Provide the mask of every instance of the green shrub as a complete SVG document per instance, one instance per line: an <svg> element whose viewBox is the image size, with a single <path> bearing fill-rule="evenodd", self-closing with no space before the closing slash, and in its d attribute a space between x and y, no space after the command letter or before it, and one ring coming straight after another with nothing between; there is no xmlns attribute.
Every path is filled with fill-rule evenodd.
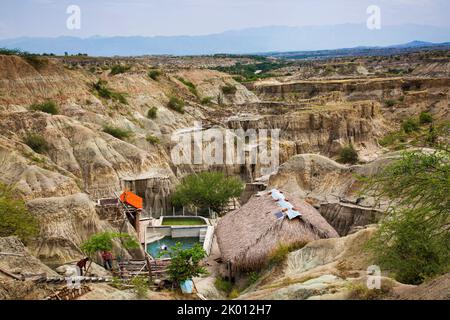
<svg viewBox="0 0 450 320"><path fill-rule="evenodd" d="M420 128L418 121L414 119L411 118L406 120L402 123L402 128L404 132L408 134L419 130Z"/></svg>
<svg viewBox="0 0 450 320"><path fill-rule="evenodd" d="M37 218L30 214L24 201L17 196L18 192L12 187L0 183L0 237L17 236L25 243L38 234L39 230L39 226Z"/></svg>
<svg viewBox="0 0 450 320"><path fill-rule="evenodd" d="M187 87L188 87L189 91L193 94L198 97L198 94L196 86L191 82L181 77L176 78L181 82Z"/></svg>
<svg viewBox="0 0 450 320"><path fill-rule="evenodd" d="M378 201L389 199L393 204L387 209L386 216L382 221L373 238L369 241L368 246L375 255L376 261L384 270L388 270L394 274L396 280L410 284L419 284L427 278L448 272L450 239L448 224L448 210L450 206L450 183L450 167L448 145L432 153L418 151L404 152L401 158L388 165L377 175L360 179L367 184L362 192L373 197Z"/></svg>
<svg viewBox="0 0 450 320"><path fill-rule="evenodd" d="M203 105L207 105L211 104L211 103L213 99L212 97L205 97L201 99L201 104Z"/></svg>
<svg viewBox="0 0 450 320"><path fill-rule="evenodd" d="M239 297L240 293L238 289L234 288L228 295L228 298L231 299L235 299Z"/></svg>
<svg viewBox="0 0 450 320"><path fill-rule="evenodd" d="M46 101L46 102L38 104L34 104L30 106L30 110L37 111L39 111L54 115L58 114L58 108L55 102L51 101Z"/></svg>
<svg viewBox="0 0 450 320"><path fill-rule="evenodd" d="M255 283L259 280L260 276L260 274L254 271L248 273L248 285L251 285Z"/></svg>
<svg viewBox="0 0 450 320"><path fill-rule="evenodd" d="M385 106L388 107L394 107L392 106L396 105L396 101L394 100L389 99L391 100L386 100L385 102Z"/></svg>
<svg viewBox="0 0 450 320"><path fill-rule="evenodd" d="M109 134L116 138L123 140L130 137L132 134L132 132L130 131L108 125L103 126L103 130L104 132Z"/></svg>
<svg viewBox="0 0 450 320"><path fill-rule="evenodd" d="M234 94L238 91L237 90L236 86L228 84L229 85L222 86L222 88L221 89L224 94L229 95Z"/></svg>
<svg viewBox="0 0 450 320"><path fill-rule="evenodd" d="M48 143L47 142L44 138L44 137L38 134L33 133L29 133L25 136L24 140L25 144L27 144L34 151L38 153L44 153L48 151L49 147Z"/></svg>
<svg viewBox="0 0 450 320"><path fill-rule="evenodd" d="M161 75L162 74L160 70L154 69L153 69L149 71L148 74L149 77L154 80L157 81L158 79Z"/></svg>
<svg viewBox="0 0 450 320"><path fill-rule="evenodd" d="M157 113L158 109L154 106L150 108L147 113L147 117L150 119L156 119L157 115Z"/></svg>
<svg viewBox="0 0 450 320"><path fill-rule="evenodd" d="M268 260L269 265L278 265L282 263L286 260L288 253L289 255L290 250L289 246L284 244L279 244L275 250L269 255Z"/></svg>
<svg viewBox="0 0 450 320"><path fill-rule="evenodd" d="M150 135L150 134L146 136L146 140L150 143L153 144L158 144L160 143L160 139L157 137L153 135Z"/></svg>
<svg viewBox="0 0 450 320"><path fill-rule="evenodd" d="M206 257L206 253L202 246L198 242L191 248L183 249L181 243L177 243L176 245L170 248L168 253L171 260L168 269L169 278L178 285L182 282L207 273L206 269L200 266L200 262Z"/></svg>
<svg viewBox="0 0 450 320"><path fill-rule="evenodd" d="M111 75L115 75L127 72L131 68L130 66L120 65L113 65L115 66L111 67L111 71L110 73Z"/></svg>
<svg viewBox="0 0 450 320"><path fill-rule="evenodd" d="M402 143L406 142L406 135L402 132L394 132L386 135L381 139L379 140L379 144L384 147L391 146L392 146L400 142Z"/></svg>
<svg viewBox="0 0 450 320"><path fill-rule="evenodd" d="M149 290L148 279L149 278L138 276L137 276L133 278L132 277L131 284L133 287L133 291L138 299L143 299L147 297L147 294Z"/></svg>
<svg viewBox="0 0 450 320"><path fill-rule="evenodd" d="M428 124L433 122L433 118L431 114L427 112L422 112L419 117L420 124Z"/></svg>
<svg viewBox="0 0 450 320"><path fill-rule="evenodd" d="M338 161L342 163L354 164L358 162L359 158L357 153L353 146L354 145L349 144L351 145L346 146L340 150Z"/></svg>
<svg viewBox="0 0 450 320"><path fill-rule="evenodd" d="M100 97L105 99L114 100L124 104L127 104L127 100L125 96L125 94L113 91L113 90L107 87L107 82L103 80L99 79L96 83L91 84L91 88L94 94L98 95Z"/></svg>
<svg viewBox="0 0 450 320"><path fill-rule="evenodd" d="M428 210L406 210L393 213L389 218L384 220L379 228L375 237L368 245L377 253L377 262L386 269L390 270L394 273L395 279L403 283L414 284L420 284L428 277L446 272L448 268L450 239L448 231L443 233L441 227L432 223L428 222L426 217L432 213Z"/></svg>
<svg viewBox="0 0 450 320"><path fill-rule="evenodd" d="M233 288L233 284L229 281L226 280L222 278L216 278L214 282L214 287L215 285L216 289L225 293L228 295L232 290Z"/></svg>
<svg viewBox="0 0 450 320"><path fill-rule="evenodd" d="M182 114L184 113L184 109L185 103L180 99L178 97L172 96L172 98L171 96L167 105L168 107L169 108L173 110Z"/></svg>
<svg viewBox="0 0 450 320"><path fill-rule="evenodd" d="M113 247L113 240L120 240L123 247L127 249L134 249L139 248L139 243L133 237L128 234L124 233L112 232L108 231L94 234L80 246L81 249L86 255L91 256L98 252L103 251L112 251Z"/></svg>

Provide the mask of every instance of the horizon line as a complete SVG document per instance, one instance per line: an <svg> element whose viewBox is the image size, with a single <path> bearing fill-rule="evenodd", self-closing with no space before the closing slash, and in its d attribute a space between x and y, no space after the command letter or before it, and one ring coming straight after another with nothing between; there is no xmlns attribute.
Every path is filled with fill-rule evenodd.
<svg viewBox="0 0 450 320"><path fill-rule="evenodd" d="M170 35L106 35L94 34L87 36L77 36L64 34L53 36L27 36L25 35L5 38L0 36L0 40L33 39L47 39L70 38L74 38L82 40L88 40L94 38L164 38L187 37L185 38L194 37L201 37L219 35L231 32L239 32L248 30L268 28L316 28L325 27L348 26L364 26L366 23L339 23L341 24L323 25L305 25L301 26L289 25L268 25L254 26L237 29L228 29L223 31L203 34L190 35L186 34ZM409 23L403 24L391 24L383 26L385 27L393 27L412 26L419 27L446 28L450 28L450 26L442 26L425 24Z"/></svg>

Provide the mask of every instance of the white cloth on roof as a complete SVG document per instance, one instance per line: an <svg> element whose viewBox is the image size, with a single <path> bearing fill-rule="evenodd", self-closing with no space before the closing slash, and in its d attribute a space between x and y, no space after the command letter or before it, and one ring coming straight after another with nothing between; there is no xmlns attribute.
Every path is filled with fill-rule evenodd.
<svg viewBox="0 0 450 320"><path fill-rule="evenodd" d="M290 220L291 220L297 217L301 217L303 215L301 214L297 211L290 209L287 211L287 215Z"/></svg>
<svg viewBox="0 0 450 320"><path fill-rule="evenodd" d="M274 200L281 200L279 199L284 200L285 198L285 197L280 191L276 189L272 189L271 191L271 195Z"/></svg>

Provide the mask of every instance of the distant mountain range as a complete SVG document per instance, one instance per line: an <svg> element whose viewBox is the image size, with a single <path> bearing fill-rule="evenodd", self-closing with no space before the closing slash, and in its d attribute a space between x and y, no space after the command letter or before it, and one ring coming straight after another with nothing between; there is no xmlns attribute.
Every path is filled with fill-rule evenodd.
<svg viewBox="0 0 450 320"><path fill-rule="evenodd" d="M404 44L381 47L379 46L372 47L364 46L365 47L360 46L352 48L346 48L326 50L305 51L283 52L277 52L261 53L262 56L279 58L298 59L322 59L335 57L356 56L382 56L400 54L435 49L443 49L450 50L450 42L436 43L415 40Z"/></svg>
<svg viewBox="0 0 450 320"><path fill-rule="evenodd" d="M80 38L64 36L53 38L32 38L26 37L0 40L0 46L12 49L19 49L35 53L51 53L62 55L66 52L70 54L86 53L92 56L131 56L168 54L173 55L201 55L222 53L237 54L244 54L270 52L306 51L345 48L371 49L382 46L400 49L404 46L411 47L417 47L450 41L450 27L442 27L411 25L387 26L383 27L379 30L369 30L365 25L349 24L332 26L287 27L279 26L260 27L199 36L162 36L148 37L136 36L124 37L120 36L108 37L95 36L88 38ZM411 42L416 39L422 40ZM407 43L403 45L395 44Z"/></svg>

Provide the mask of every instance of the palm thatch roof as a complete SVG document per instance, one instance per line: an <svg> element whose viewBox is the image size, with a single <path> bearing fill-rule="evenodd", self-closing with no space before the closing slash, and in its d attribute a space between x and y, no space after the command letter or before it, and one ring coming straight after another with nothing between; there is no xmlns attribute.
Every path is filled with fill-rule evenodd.
<svg viewBox="0 0 450 320"><path fill-rule="evenodd" d="M219 246L223 260L231 262L233 270L247 271L254 270L261 267L266 263L268 258L280 245L292 245L309 242L317 239L339 237L337 232L327 222L314 207L302 200L293 198L288 193L282 192L285 197L302 216L291 220L286 216L279 218L275 215L281 211L281 207L268 192L264 191L258 195L253 196L245 205L221 218L218 224L216 232Z"/></svg>

